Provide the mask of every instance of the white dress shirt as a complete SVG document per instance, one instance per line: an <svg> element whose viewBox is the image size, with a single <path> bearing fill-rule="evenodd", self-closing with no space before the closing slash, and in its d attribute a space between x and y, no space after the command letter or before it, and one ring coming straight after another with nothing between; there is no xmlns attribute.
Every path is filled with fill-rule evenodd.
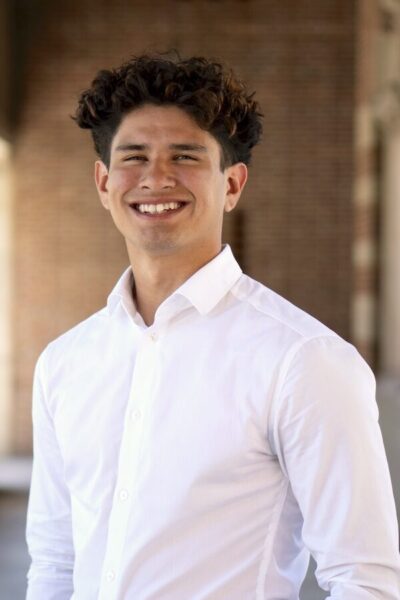
<svg viewBox="0 0 400 600"><path fill-rule="evenodd" d="M50 343L40 355L35 369L33 403L34 462L27 518L27 541L32 560L28 575L27 600L297 600L311 552L316 559L318 584L336 600L399 600L398 530L390 478L378 422L374 375L354 347L327 327L257 281L243 274L228 245L223 245L221 253L195 273L158 307L153 325L147 327L135 307L132 295L133 276L129 266L108 298L107 306Z"/></svg>

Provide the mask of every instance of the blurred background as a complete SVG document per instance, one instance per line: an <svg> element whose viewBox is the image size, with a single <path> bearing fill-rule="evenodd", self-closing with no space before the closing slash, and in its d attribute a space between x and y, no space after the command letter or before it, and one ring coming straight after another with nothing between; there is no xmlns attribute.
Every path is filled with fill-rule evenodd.
<svg viewBox="0 0 400 600"><path fill-rule="evenodd" d="M49 341L104 305L108 294L128 261L123 241L97 197L93 180L94 154L89 134L79 129L71 119L80 92L88 86L98 70L115 66L135 54L176 48L182 55L203 55L227 62L256 94L264 113L264 141L256 148L248 183L238 208L227 216L223 233L245 271L319 319L355 345L376 372L381 423L398 506L400 502L400 393L400 0L74 0L0 0L0 530L0 599L24 599L26 572L29 562L24 539L25 515L31 464L31 391L33 368L39 353ZM312 563L301 599L316 600L327 596L315 584Z"/></svg>

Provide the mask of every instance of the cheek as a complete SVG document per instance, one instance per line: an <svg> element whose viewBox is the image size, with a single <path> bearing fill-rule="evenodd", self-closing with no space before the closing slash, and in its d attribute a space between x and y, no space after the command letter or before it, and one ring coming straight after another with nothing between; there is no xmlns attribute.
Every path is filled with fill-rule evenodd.
<svg viewBox="0 0 400 600"><path fill-rule="evenodd" d="M206 202L215 205L215 199L222 198L224 191L224 181L218 173L203 172L201 176L197 175L193 180L193 182L188 181L188 187L190 187L192 182L192 187L205 198Z"/></svg>
<svg viewBox="0 0 400 600"><path fill-rule="evenodd" d="M135 173L128 169L124 170L116 170L111 173L109 179L109 189L112 191L116 191L119 193L124 193L134 187L137 181L138 177Z"/></svg>

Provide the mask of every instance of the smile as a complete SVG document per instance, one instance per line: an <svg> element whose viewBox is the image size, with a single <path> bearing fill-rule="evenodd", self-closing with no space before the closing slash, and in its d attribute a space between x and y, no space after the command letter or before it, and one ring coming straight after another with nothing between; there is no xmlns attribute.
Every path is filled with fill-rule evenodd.
<svg viewBox="0 0 400 600"><path fill-rule="evenodd" d="M135 203L130 205L133 210L141 216L153 218L167 217L171 215L175 214L181 211L187 203L178 201L179 202L153 203L149 204L143 203Z"/></svg>

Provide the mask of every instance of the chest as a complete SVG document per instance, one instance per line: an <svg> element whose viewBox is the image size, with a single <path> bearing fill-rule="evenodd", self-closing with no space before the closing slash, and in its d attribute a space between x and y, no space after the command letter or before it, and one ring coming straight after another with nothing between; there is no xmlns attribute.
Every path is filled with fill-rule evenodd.
<svg viewBox="0 0 400 600"><path fill-rule="evenodd" d="M265 432L269 406L273 390L273 365L261 368L262 356L239 340L228 348L221 337L201 333L192 337L146 336L138 343L123 343L105 352L103 359L92 362L91 353L75 361L58 392L55 414L55 425L65 467L65 476L71 491L93 505L100 506L105 497L112 494L120 464L129 478L134 474L138 488L146 482L155 481L165 489L170 485L172 473L176 475L175 489L181 485L182 493L202 480L234 479L264 469L266 463L275 461L270 454Z"/></svg>

